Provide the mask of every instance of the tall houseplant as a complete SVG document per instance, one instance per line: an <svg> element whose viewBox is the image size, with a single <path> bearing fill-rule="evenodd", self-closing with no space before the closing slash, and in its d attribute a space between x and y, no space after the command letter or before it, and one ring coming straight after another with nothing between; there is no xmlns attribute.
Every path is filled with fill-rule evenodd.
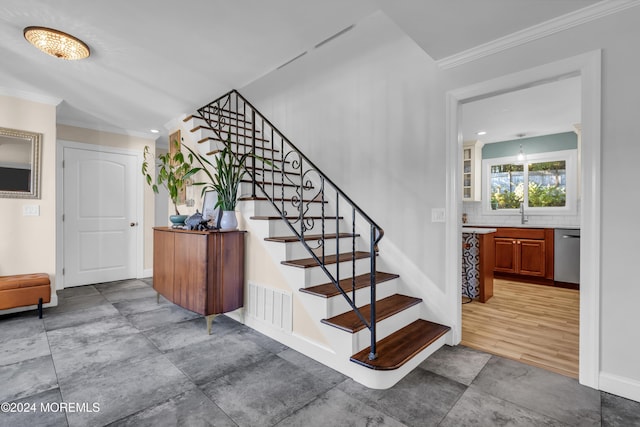
<svg viewBox="0 0 640 427"><path fill-rule="evenodd" d="M195 167L191 170L192 174L202 171L208 176L208 182L198 182L193 185L203 185L202 193L212 190L217 192L218 198L216 205L224 212L221 221L221 229L235 229L237 226L237 220L235 216L235 212L238 190L242 179L246 173L245 165L246 161L250 156L269 164L271 163L254 154L248 153L236 156L231 149L231 141L227 140L224 147L214 159L213 163L203 156L195 152L187 146L183 145L198 162L201 166Z"/></svg>
<svg viewBox="0 0 640 427"><path fill-rule="evenodd" d="M188 215L181 215L177 207L179 200L181 190L185 187L188 180L194 173L193 166L193 154L191 153L185 158L184 154L179 150L181 144L177 141L172 141L176 149L174 154L168 153L159 155L155 158L151 154L149 145L144 147L144 160L142 166L142 173L147 183L157 195L159 191L158 186L162 186L167 190L174 207L175 214L170 217L171 222L175 224L183 224ZM155 168L155 159L160 161L160 168L155 178L155 183L149 168Z"/></svg>

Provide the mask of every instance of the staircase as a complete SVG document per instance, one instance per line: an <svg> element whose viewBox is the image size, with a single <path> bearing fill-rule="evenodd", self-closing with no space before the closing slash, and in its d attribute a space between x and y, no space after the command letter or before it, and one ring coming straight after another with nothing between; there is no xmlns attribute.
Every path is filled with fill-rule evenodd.
<svg viewBox="0 0 640 427"><path fill-rule="evenodd" d="M264 245L278 253L282 269L291 286L300 287L299 291L305 307L322 324L336 358L351 361L346 364L330 362L334 368L373 388L388 388L441 346L450 328L424 319L420 316L425 310L422 299L398 292L398 274L377 271L378 244L384 235L384 231L243 97L234 89L183 120L191 126L190 130L200 153L213 156L229 143L237 157L249 152L256 154L247 161L247 174L241 188L241 200L252 206L242 211L264 232Z"/></svg>

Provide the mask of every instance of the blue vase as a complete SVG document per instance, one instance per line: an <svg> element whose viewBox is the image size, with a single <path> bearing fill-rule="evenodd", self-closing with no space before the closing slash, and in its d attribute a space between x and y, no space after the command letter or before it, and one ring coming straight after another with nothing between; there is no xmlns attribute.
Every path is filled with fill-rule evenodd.
<svg viewBox="0 0 640 427"><path fill-rule="evenodd" d="M187 219L188 215L171 215L169 218L172 225L176 226L180 226L185 224L185 220Z"/></svg>

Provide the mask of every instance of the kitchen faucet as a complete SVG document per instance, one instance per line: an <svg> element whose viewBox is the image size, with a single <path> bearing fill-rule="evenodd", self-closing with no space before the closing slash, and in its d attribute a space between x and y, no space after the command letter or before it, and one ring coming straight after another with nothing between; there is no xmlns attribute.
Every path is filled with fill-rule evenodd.
<svg viewBox="0 0 640 427"><path fill-rule="evenodd" d="M528 218L525 218L524 205L524 204L522 201L520 204L520 210L521 220L521 224L525 225L528 221Z"/></svg>

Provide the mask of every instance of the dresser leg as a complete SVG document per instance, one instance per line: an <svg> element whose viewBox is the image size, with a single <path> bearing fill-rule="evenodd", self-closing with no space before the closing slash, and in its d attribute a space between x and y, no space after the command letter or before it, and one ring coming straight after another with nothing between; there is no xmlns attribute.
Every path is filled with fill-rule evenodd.
<svg viewBox="0 0 640 427"><path fill-rule="evenodd" d="M217 316L216 314L212 314L212 315L205 316L207 324L207 331L210 336L211 333L212 323L213 319Z"/></svg>
<svg viewBox="0 0 640 427"><path fill-rule="evenodd" d="M157 298L157 304L159 304L159 301L160 295L158 291L156 296Z"/></svg>

